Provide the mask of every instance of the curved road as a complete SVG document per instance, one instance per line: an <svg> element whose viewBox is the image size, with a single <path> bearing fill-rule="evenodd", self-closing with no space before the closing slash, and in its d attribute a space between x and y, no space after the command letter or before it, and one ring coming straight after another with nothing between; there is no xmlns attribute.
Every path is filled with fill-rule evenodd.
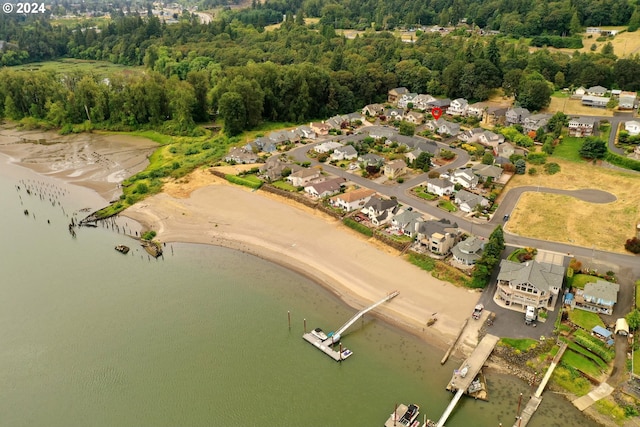
<svg viewBox="0 0 640 427"><path fill-rule="evenodd" d="M522 193L528 191L537 191L539 187L523 187L509 190L492 219L486 222L472 221L466 218L444 211L436 206L409 194L409 189L419 184L427 178L427 174L421 174L399 185L390 186L376 183L370 180L328 164L321 164L324 170L353 182L360 186L369 188L389 197L395 197L404 204L409 205L436 218L444 218L457 223L462 228L482 237L488 237L497 225L503 225L503 218L505 214L510 213ZM571 255L583 259L597 259L598 263L608 266L618 266L617 277L622 281L633 283L640 275L640 263L637 256L601 251L596 249L520 236L505 232L505 242L510 245L524 247L535 247L541 250ZM598 190L577 190L571 191L543 188L539 190L559 194L565 194L595 203L609 203L617 200L613 194ZM465 165L469 162L469 155L463 150L449 148L446 144L437 143L440 147L455 151L458 157L451 163L435 170L444 170ZM298 161L311 161L312 165L320 165L315 160L307 158L306 153L318 143L302 146L291 150L288 154ZM608 118L614 127L623 119L619 117Z"/></svg>

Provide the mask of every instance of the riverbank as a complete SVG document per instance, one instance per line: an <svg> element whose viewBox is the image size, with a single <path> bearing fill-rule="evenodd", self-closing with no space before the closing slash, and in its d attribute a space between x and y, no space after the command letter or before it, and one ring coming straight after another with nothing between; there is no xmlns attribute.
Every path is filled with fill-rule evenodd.
<svg viewBox="0 0 640 427"><path fill-rule="evenodd" d="M249 253L276 263L311 278L334 293L355 309L360 309L380 299L390 292L400 290L400 296L376 310L375 314L445 350L478 300L478 293L438 280L402 259L397 252L363 237L344 226L333 218L276 196L231 185L205 170L197 170L186 178L165 184L165 192L148 198L124 212L126 216L157 232L157 238L163 242L201 243L222 246ZM5 127L0 130L0 152L9 156L12 163L29 168L43 175L95 190L107 202L119 196L119 186L123 179L143 169L155 143L142 138L93 134L60 136L52 132L33 131L25 132ZM438 319L434 325L426 326L430 318Z"/></svg>

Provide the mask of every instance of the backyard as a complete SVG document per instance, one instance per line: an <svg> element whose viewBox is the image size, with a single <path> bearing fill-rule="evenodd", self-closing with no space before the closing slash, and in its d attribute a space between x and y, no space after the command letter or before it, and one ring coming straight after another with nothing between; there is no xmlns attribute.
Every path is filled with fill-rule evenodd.
<svg viewBox="0 0 640 427"><path fill-rule="evenodd" d="M600 326L605 327L604 323L597 314L587 311L579 309L573 309L568 312L568 315L571 322L580 327L588 331L592 330L596 326Z"/></svg>

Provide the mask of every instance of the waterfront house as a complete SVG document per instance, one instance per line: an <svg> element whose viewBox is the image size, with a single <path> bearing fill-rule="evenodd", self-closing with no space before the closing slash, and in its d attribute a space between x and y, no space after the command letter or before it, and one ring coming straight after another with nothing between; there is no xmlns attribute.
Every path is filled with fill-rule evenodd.
<svg viewBox="0 0 640 427"><path fill-rule="evenodd" d="M318 182L314 182L307 184L304 188L305 192L313 197L320 198L331 196L340 192L345 182L345 178L338 177Z"/></svg>
<svg viewBox="0 0 640 427"><path fill-rule="evenodd" d="M465 240L461 241L451 249L452 255L455 261L465 266L472 266L481 258L484 246L484 241L475 236L470 236Z"/></svg>
<svg viewBox="0 0 640 427"><path fill-rule="evenodd" d="M293 186L298 187L304 186L311 182L320 178L320 170L313 168L305 168L291 174L286 178Z"/></svg>
<svg viewBox="0 0 640 427"><path fill-rule="evenodd" d="M619 290L619 284L606 281L600 279L593 283L589 283L585 284L584 289L576 289L572 307L601 314L610 315L613 313L613 308L617 301L617 297Z"/></svg>
<svg viewBox="0 0 640 427"><path fill-rule="evenodd" d="M417 234L416 239L421 245L434 253L444 255L448 254L459 238L460 232L457 223L452 223L446 219L430 220L421 222L417 224Z"/></svg>
<svg viewBox="0 0 640 427"><path fill-rule="evenodd" d="M415 237L417 230L417 226L422 220L422 214L413 210L405 209L394 216L391 222L392 228L398 231L407 236L411 237Z"/></svg>
<svg viewBox="0 0 640 427"><path fill-rule="evenodd" d="M362 209L362 213L368 216L372 223L377 226L381 225L390 221L395 213L398 212L399 207L396 199L385 199L378 196L372 196L366 203Z"/></svg>
<svg viewBox="0 0 640 427"><path fill-rule="evenodd" d="M333 206L344 210L350 212L354 210L363 208L365 205L375 193L375 191L365 188L361 188L346 193L337 195L330 198L330 204Z"/></svg>
<svg viewBox="0 0 640 427"><path fill-rule="evenodd" d="M563 266L539 262L532 260L523 263L519 263L503 259L500 264L500 269L497 279L496 298L512 309L523 311L528 306L550 310L553 310L563 283L565 270Z"/></svg>

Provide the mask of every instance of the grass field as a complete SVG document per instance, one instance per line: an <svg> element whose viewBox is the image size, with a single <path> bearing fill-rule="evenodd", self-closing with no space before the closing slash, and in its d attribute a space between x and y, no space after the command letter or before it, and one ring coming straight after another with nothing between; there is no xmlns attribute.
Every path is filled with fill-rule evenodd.
<svg viewBox="0 0 640 427"><path fill-rule="evenodd" d="M569 319L575 324L589 331L591 331L594 326L599 326L605 327L604 323L597 314L590 312L578 309L573 310L569 311Z"/></svg>
<svg viewBox="0 0 640 427"><path fill-rule="evenodd" d="M601 376L602 372L598 365L591 360L586 357L571 350L567 350L563 356L563 362L572 367L592 377L597 378Z"/></svg>
<svg viewBox="0 0 640 427"><path fill-rule="evenodd" d="M62 73L79 72L86 72L91 71L101 77L105 77L115 72L127 70L132 71L137 71L142 72L144 67L134 67L115 64L104 61L99 61L72 59L67 58L53 61L40 62L30 63L10 68L20 70L35 71L39 70L44 71L50 71Z"/></svg>
<svg viewBox="0 0 640 427"><path fill-rule="evenodd" d="M575 162L585 162L582 158L579 153L580 148L581 148L585 138L574 137L570 137L564 136L561 143L556 146L553 153L553 157L570 161Z"/></svg>
<svg viewBox="0 0 640 427"><path fill-rule="evenodd" d="M505 189L509 189L522 186L538 186L571 190L585 188L595 188L610 192L618 198L615 202L604 204L588 203L569 196L532 192L523 194L512 213L510 219L505 228L510 232L529 237L572 244L604 250L625 253L624 242L635 233L636 224L640 219L640 193L636 191L640 182L640 174L603 168L588 163L572 162L554 157L552 159L561 166L561 171L554 175L539 174L535 176L526 175L514 175Z"/></svg>
<svg viewBox="0 0 640 427"><path fill-rule="evenodd" d="M563 112L568 115L588 115L609 116L613 116L613 111L605 108L595 108L581 105L581 99L571 99L565 96L561 97L552 96L549 106L540 112L550 113L551 114L558 112Z"/></svg>
<svg viewBox="0 0 640 427"><path fill-rule="evenodd" d="M572 286L583 290L586 283L593 283L597 282L598 278L587 274L576 274L572 277L567 279L568 286Z"/></svg>
<svg viewBox="0 0 640 427"><path fill-rule="evenodd" d="M521 339L505 338L500 339L500 343L513 348L522 352L528 351L536 347L538 343L536 340L530 339Z"/></svg>

